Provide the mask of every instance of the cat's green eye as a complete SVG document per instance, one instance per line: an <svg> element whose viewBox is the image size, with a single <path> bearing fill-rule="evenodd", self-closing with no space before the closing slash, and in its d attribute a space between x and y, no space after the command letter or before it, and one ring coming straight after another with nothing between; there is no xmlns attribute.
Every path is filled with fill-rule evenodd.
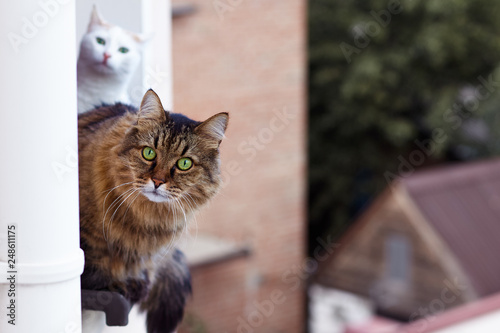
<svg viewBox="0 0 500 333"><path fill-rule="evenodd" d="M185 157L186 158L182 158L177 161L177 166L180 170L185 171L189 170L192 166L193 165L193 161L189 158Z"/></svg>
<svg viewBox="0 0 500 333"><path fill-rule="evenodd" d="M96 40L98 44L105 45L106 43L104 39L99 37L96 37Z"/></svg>
<svg viewBox="0 0 500 333"><path fill-rule="evenodd" d="M117 50L120 52L124 54L129 52L129 49L125 47L121 47Z"/></svg>
<svg viewBox="0 0 500 333"><path fill-rule="evenodd" d="M151 161L155 159L156 157L156 153L154 149L150 147L144 147L142 151L142 154L143 158L149 161Z"/></svg>

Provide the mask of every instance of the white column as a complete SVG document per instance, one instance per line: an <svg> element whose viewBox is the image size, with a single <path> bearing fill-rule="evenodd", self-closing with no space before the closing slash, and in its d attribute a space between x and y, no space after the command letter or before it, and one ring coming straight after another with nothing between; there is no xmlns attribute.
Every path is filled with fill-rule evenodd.
<svg viewBox="0 0 500 333"><path fill-rule="evenodd" d="M146 50L143 71L144 75L143 80L145 87L154 89L159 96L165 109L172 110L173 106L173 94L172 53L172 12L170 0L143 0L142 27L144 33L153 36L149 46Z"/></svg>
<svg viewBox="0 0 500 333"><path fill-rule="evenodd" d="M72 333L81 331L80 297L80 286L79 277L83 269L83 254L79 246L76 85L75 18L75 0L23 0L23 1L0 1L0 115L0 332L23 332ZM8 307L12 303L15 307L15 325L9 324ZM8 244L15 249L15 263L9 261ZM15 238L8 238L8 226L15 226Z"/></svg>

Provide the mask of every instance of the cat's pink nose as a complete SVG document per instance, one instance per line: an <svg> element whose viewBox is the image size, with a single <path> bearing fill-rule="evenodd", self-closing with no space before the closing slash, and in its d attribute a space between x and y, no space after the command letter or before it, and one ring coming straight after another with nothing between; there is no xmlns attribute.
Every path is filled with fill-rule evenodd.
<svg viewBox="0 0 500 333"><path fill-rule="evenodd" d="M103 55L104 57L103 63L106 64L108 59L112 56L111 55L105 52Z"/></svg>
<svg viewBox="0 0 500 333"><path fill-rule="evenodd" d="M165 184L165 180L163 179L152 178L153 184L154 182L155 189L156 189L163 184Z"/></svg>

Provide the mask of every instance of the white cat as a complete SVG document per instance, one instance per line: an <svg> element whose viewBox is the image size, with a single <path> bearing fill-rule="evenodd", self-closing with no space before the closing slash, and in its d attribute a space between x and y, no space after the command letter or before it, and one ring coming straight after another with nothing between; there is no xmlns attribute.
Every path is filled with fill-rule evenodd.
<svg viewBox="0 0 500 333"><path fill-rule="evenodd" d="M78 96L78 113L82 113L103 104L113 104L117 102L130 103L130 99L127 92L127 88L140 60L145 41L140 35L125 30L117 26L108 23L103 20L94 6L87 32L82 38L77 66Z"/></svg>

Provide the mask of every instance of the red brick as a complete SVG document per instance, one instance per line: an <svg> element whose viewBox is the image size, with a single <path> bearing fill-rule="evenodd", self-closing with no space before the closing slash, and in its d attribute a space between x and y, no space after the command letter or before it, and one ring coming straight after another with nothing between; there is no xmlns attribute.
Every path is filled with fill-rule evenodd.
<svg viewBox="0 0 500 333"><path fill-rule="evenodd" d="M232 161L241 168L241 174L232 177L220 194L197 218L198 232L208 232L224 238L249 244L253 250L251 256L193 269L194 294L187 311L204 324L206 331L215 333L236 332L239 317L246 318L254 309L253 301L268 299L273 290L279 289L287 292L287 301L275 307L275 311L256 328L254 332L303 332L305 316L305 280L296 291L288 293L291 284L283 281L282 276L286 271L302 264L305 256L305 209L306 131L305 66L306 2L301 0L274 1L254 0L231 1L219 0L225 3L240 3L220 21L213 7L214 0L191 0L198 10L194 14L173 21L174 110L200 120L222 111L230 112L229 126L222 146L222 169ZM275 114L284 108L293 111L296 116L281 131L273 133L273 139L249 162L248 155L239 153L238 147L271 126ZM172 0L173 4L187 3L182 0Z"/></svg>

